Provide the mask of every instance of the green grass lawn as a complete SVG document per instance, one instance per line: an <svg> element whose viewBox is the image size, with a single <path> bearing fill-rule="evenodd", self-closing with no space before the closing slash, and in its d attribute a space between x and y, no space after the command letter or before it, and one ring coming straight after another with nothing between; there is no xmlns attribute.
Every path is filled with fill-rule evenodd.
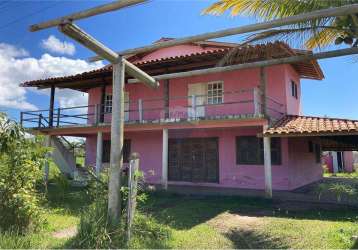
<svg viewBox="0 0 358 250"><path fill-rule="evenodd" d="M306 210L302 204L277 204L261 199L230 197L198 197L169 195L161 193L151 193L145 205L140 207L141 212L152 217L171 231L168 240L161 245L168 248L347 248L357 248L358 244L353 236L358 235L358 212L351 209L341 209L333 211L323 210L317 210L311 207ZM72 189L67 192L64 199L58 197L59 190L52 186L49 190L49 205L45 208L48 224L40 233L24 236L18 236L0 235L0 248L69 248L70 238L55 238L53 234L58 231L76 226L79 222L79 212L89 204L85 192L78 189Z"/></svg>

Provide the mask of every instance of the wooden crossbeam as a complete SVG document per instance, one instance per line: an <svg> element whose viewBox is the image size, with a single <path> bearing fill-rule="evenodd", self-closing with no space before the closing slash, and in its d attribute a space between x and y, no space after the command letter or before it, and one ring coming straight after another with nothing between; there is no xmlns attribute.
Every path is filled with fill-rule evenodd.
<svg viewBox="0 0 358 250"><path fill-rule="evenodd" d="M159 86L159 82L155 79L149 75L145 72L140 69L136 66L124 59L123 58L123 62L125 66L125 71L131 76L137 79L137 81L144 83L146 85L151 88L158 88Z"/></svg>
<svg viewBox="0 0 358 250"><path fill-rule="evenodd" d="M82 19L96 15L101 14L108 12L114 11L120 9L134 5L146 2L148 0L119 0L121 1L117 1L99 6L86 10L75 13L59 18L47 21L37 24L31 25L29 29L32 32L37 31L48 28L57 26L64 22L69 21L67 20L72 21Z"/></svg>
<svg viewBox="0 0 358 250"><path fill-rule="evenodd" d="M84 46L100 55L109 61L114 64L118 63L120 56L107 47L85 32L79 27L73 23L69 22L70 23L64 23L59 26L59 30L65 34L78 42ZM159 82L149 75L131 63L124 59L122 59L126 73L135 78L149 87L154 88L159 88Z"/></svg>
<svg viewBox="0 0 358 250"><path fill-rule="evenodd" d="M111 50L91 36L85 32L76 25L70 22L66 22L68 23L63 23L58 26L60 31L78 42L92 51L93 51L102 57L114 64L118 62L119 58L118 54Z"/></svg>
<svg viewBox="0 0 358 250"><path fill-rule="evenodd" d="M336 50L316 53L312 53L305 55L294 56L276 59L265 60L256 62L239 64L227 66L209 68L182 72L165 74L161 75L153 76L157 81L161 80L178 78L196 76L206 74L210 74L243 69L264 67L282 64L289 64L298 62L307 61L314 59L321 59L337 57L355 54L358 54L358 47L343 49ZM129 79L127 83L135 83L140 82L136 79Z"/></svg>
<svg viewBox="0 0 358 250"><path fill-rule="evenodd" d="M318 18L341 16L358 13L358 4L353 4L340 7L324 9L302 14L288 17L265 22L227 29L190 36L178 39L161 42L146 46L133 49L129 49L117 52L118 54L123 55L142 53L159 49L187 43L196 42L223 37L234 35L242 34L252 32L284 26L310 20L314 20ZM100 60L101 58L97 56L90 58L90 61Z"/></svg>

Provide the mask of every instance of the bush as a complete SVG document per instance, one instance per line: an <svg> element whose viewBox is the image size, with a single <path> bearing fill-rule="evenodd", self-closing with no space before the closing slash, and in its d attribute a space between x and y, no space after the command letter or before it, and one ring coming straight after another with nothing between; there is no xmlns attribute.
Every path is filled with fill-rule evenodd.
<svg viewBox="0 0 358 250"><path fill-rule="evenodd" d="M120 227L117 229L111 229L107 220L107 203L97 201L82 213L78 233L71 243L69 247L74 248L94 248L98 249L103 248L128 248L126 241L126 231L124 226ZM142 214L136 213L132 230L132 240L129 247L134 248L164 248L170 233L169 228L158 223L151 217L146 216ZM125 225L124 218L121 225Z"/></svg>
<svg viewBox="0 0 358 250"><path fill-rule="evenodd" d="M44 161L47 150L41 146L42 140L38 137L27 138L23 130L14 122L7 119L4 115L0 114L0 206L0 229L4 231L15 231L21 234L38 229L42 224L40 202L40 197L37 192L36 186L41 177L41 166L43 166Z"/></svg>

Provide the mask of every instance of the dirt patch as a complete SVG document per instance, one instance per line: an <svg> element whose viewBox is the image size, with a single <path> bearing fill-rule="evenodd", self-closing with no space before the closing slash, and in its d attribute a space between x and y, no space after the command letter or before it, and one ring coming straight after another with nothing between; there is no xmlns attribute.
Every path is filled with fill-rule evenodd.
<svg viewBox="0 0 358 250"><path fill-rule="evenodd" d="M236 214L232 214L228 212L226 212L217 216L209 221L208 224L218 229L222 232L226 232L231 230L240 228L241 229L251 229L259 227L263 225L264 224L264 220L263 219L259 217L242 215Z"/></svg>
<svg viewBox="0 0 358 250"><path fill-rule="evenodd" d="M52 235L54 238L58 238L61 239L74 237L77 233L77 227L69 227L71 228L67 228L59 231L54 232Z"/></svg>

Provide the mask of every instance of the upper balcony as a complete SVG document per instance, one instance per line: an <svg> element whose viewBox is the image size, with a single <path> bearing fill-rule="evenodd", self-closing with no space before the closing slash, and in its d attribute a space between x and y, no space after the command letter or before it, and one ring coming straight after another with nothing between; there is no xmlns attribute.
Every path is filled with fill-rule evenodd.
<svg viewBox="0 0 358 250"><path fill-rule="evenodd" d="M156 124L175 123L191 121L214 120L232 120L260 118L278 119L285 114L286 106L270 97L262 98L259 88L252 88L250 89L243 89L236 91L224 92L216 96L211 95L171 96L167 99L161 97L146 99L126 100L124 104L124 118L125 124ZM101 124L110 124L112 108L110 103L76 107L57 108L52 110L42 110L21 112L20 122L25 128L40 129L44 128L78 126L82 127L95 126Z"/></svg>

